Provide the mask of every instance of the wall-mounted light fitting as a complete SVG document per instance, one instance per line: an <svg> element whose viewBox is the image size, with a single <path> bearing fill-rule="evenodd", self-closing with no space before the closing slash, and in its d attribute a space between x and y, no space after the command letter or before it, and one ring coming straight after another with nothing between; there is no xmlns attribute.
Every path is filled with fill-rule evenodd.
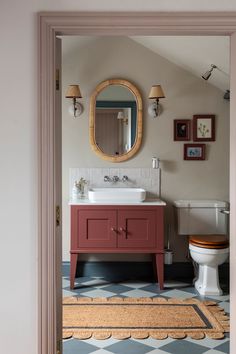
<svg viewBox="0 0 236 354"><path fill-rule="evenodd" d="M202 77L203 79L207 81L210 77L212 73L213 70L217 68L218 68L215 64L211 64L211 69L210 69L203 74Z"/></svg>
<svg viewBox="0 0 236 354"><path fill-rule="evenodd" d="M65 96L67 98L72 98L73 102L71 106L69 108L69 112L72 116L77 117L81 115L83 111L83 107L81 103L76 100L76 98L82 98L82 97L79 85L69 85Z"/></svg>
<svg viewBox="0 0 236 354"><path fill-rule="evenodd" d="M224 94L223 98L226 100L230 100L230 90L227 89Z"/></svg>
<svg viewBox="0 0 236 354"><path fill-rule="evenodd" d="M125 117L125 115L123 111L119 111L117 115L117 119L121 121L123 123L127 125L128 125L128 119L129 118Z"/></svg>
<svg viewBox="0 0 236 354"><path fill-rule="evenodd" d="M154 118L155 118L160 115L161 111L160 108L159 99L161 98L165 98L165 96L162 88L161 85L153 85L151 88L149 95L149 99L155 99L155 101L150 105L149 106L148 111L150 116Z"/></svg>

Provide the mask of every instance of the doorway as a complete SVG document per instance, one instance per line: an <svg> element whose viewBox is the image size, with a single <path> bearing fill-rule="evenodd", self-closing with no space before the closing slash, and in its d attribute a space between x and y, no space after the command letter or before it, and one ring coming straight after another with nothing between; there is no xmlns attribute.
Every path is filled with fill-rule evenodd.
<svg viewBox="0 0 236 354"><path fill-rule="evenodd" d="M131 170L140 168L148 170L150 163L150 151L158 151L162 170L162 198L169 204L165 209L165 214L171 213L174 200L184 199L209 199L228 200L229 112L229 102L223 99L224 92L229 85L229 75L218 70L207 83L201 77L201 70L194 75L190 72L191 65L195 71L198 64L197 55L201 61L203 51L205 61L209 63L207 48L211 59L215 46L218 51L215 55L216 64L229 73L227 65L220 62L220 56L225 48L224 61L228 64L229 54L229 37L170 36L160 37L156 36L150 37L105 37L63 36L62 42L62 166L63 204L62 208L63 222L63 251L64 269L69 268L70 254L70 223L68 202L73 183L82 177L87 180L89 188L104 187L107 183L103 184L103 169L121 169L132 180ZM169 272L175 275L172 283L166 276L166 292L159 292L148 276L150 272L150 260L148 255L126 255L102 254L79 254L79 270L83 269L76 281L76 288L70 291L68 275L64 273L64 296L95 297L128 296L150 297L157 296L187 297L196 295L187 276L191 277L191 264L186 261L188 251L187 236L175 236L172 220L166 223L166 229L170 224L169 242L174 255L174 265L166 267ZM142 150L125 164L112 164L97 157L89 145L89 99L98 83L114 76L127 79L134 83L142 91L144 131ZM207 161L189 163L183 159L183 142L176 143L173 139L173 127L174 117L191 118L196 113L211 112L215 114L217 136L215 141L207 144ZM152 84L157 82L162 84L166 98L162 102L162 112L158 119L151 118L147 113L148 93ZM69 115L70 100L63 97L70 83L78 83L83 97L80 101L84 107L83 113L77 119ZM187 47L193 57L186 60L187 53L183 54L185 61L181 66L169 61L169 52L166 58L158 53L168 46L172 49L171 54L175 55L174 44L177 49L177 54L182 53ZM72 337L64 342L64 353L73 354L72 346L79 351L80 345L92 344L90 340L81 343ZM122 344L124 352L128 351L124 346L136 346L132 339ZM138 186L151 190L144 177ZM120 350L120 344L114 341L111 351ZM213 87L214 78L221 81L219 88ZM107 123L106 128L102 127L108 137L112 137ZM157 52L149 48L150 40L155 47L159 43ZM112 97L114 104L120 97L120 92ZM221 306L228 307L226 293ZM165 340L156 344L161 347L166 345ZM120 182L115 186L122 187L128 185ZM113 267L113 278L107 271ZM204 340L198 343L208 348ZM99 342L94 341L94 346L99 348ZM135 263L135 270L132 275L131 270ZM225 87L221 80L226 78ZM109 341L101 343L105 347ZM147 339L142 345L149 344ZM96 120L100 118L96 111ZM105 150L109 155L108 145ZM146 272L146 278L144 279L144 268ZM124 263L127 267L124 273ZM174 350L174 340L171 345ZM202 72L206 69L203 64ZM178 166L174 171L173 165ZM134 280L136 274L140 275ZM110 177L113 173L107 173ZM96 176L95 182L92 176ZM170 186L170 180L174 182ZM228 343L224 342L225 348Z"/></svg>
<svg viewBox="0 0 236 354"><path fill-rule="evenodd" d="M56 34L67 34L96 33L105 34L109 27L117 34L167 34L199 33L212 34L217 32L221 34L228 35L235 31L234 23L229 31L225 17L225 30L219 23L208 25L212 23L208 18L193 16L190 27L188 25L191 14L187 17L180 14L170 17L165 14L143 14L139 16L133 14L113 15L96 14L91 16L87 14L69 14L65 16L58 14L53 16L41 14L41 55L40 68L42 75L40 91L41 95L40 110L41 134L40 139L41 145L40 176L40 183L42 200L40 208L41 212L40 219L40 241L39 245L40 265L40 313L47 313L47 317L41 316L40 334L40 349L42 353L54 353L56 348L56 294L55 289L57 264L56 253L56 247L60 239L55 240L56 230L54 222L56 213L55 202L57 178L53 161L56 156L57 148L55 137L55 130L56 124L53 105L55 95L54 86L56 74L53 63L56 56L56 49L55 42ZM234 102L231 106L231 137L234 132L235 124L232 118L232 114L236 108ZM232 57L236 52L235 35L231 35L231 49ZM235 207L234 194L231 194L231 213L233 213ZM232 81L231 90L231 97L234 98L234 81ZM231 181L234 180L235 171L234 166L231 170ZM231 226L231 235L236 228L232 221ZM234 251L234 240L231 244L231 256ZM231 167L235 165L233 156L231 153ZM231 67L231 75L234 79L235 70ZM233 193L235 188L231 182L231 193ZM169 24L173 25L171 30L165 26ZM234 148L234 143L231 138L231 148ZM48 326L44 325L46 318ZM210 15L211 20L215 18Z"/></svg>

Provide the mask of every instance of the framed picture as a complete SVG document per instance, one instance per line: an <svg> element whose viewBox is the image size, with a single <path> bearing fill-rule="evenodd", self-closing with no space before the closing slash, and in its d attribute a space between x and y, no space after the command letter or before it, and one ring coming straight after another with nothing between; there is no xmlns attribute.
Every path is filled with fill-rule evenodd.
<svg viewBox="0 0 236 354"><path fill-rule="evenodd" d="M196 144L192 143L194 144L184 144L184 160L205 160L205 144Z"/></svg>
<svg viewBox="0 0 236 354"><path fill-rule="evenodd" d="M189 141L190 139L190 128L191 120L187 119L184 119L180 120L176 119L174 121L174 141Z"/></svg>
<svg viewBox="0 0 236 354"><path fill-rule="evenodd" d="M193 118L193 141L215 141L215 115L194 115Z"/></svg>

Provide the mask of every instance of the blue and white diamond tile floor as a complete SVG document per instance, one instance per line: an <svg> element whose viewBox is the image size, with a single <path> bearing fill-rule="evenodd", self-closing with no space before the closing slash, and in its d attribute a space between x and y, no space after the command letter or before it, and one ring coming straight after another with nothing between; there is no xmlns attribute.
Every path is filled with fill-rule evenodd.
<svg viewBox="0 0 236 354"><path fill-rule="evenodd" d="M96 340L92 338L85 340L69 339L63 341L63 354L191 354L229 354L229 334L226 334L225 338L221 340L216 340L205 338L202 340L194 340L190 338L179 340L168 338L164 340L156 340L149 338L142 340L133 339L121 340L110 338L106 340ZM63 296L98 297L110 297L114 296L127 297L163 297L167 298L174 297L182 299L187 298L193 298L204 299L196 291L194 287L189 283L178 281L169 281L165 283L165 290L160 291L155 283L144 281L133 280L127 281L121 280L120 282L98 277L82 277L76 279L76 285L74 290L70 290L69 285L69 277L63 276ZM229 297L227 288L222 296L209 296L205 299L211 299L215 301L229 313Z"/></svg>

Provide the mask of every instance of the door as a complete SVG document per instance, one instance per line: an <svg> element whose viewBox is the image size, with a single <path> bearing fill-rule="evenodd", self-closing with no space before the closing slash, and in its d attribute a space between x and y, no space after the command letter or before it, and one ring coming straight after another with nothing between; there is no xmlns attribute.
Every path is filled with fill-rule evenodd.
<svg viewBox="0 0 236 354"><path fill-rule="evenodd" d="M156 246L156 210L134 210L123 210L118 211L118 230L119 234L118 241L118 248L130 248L135 249L140 248L140 251L146 248L152 248Z"/></svg>
<svg viewBox="0 0 236 354"><path fill-rule="evenodd" d="M73 213L74 218L72 227L73 239L75 236L77 241L73 240L73 244L77 243L78 248L89 248L93 249L102 248L107 249L116 248L117 241L116 212L115 210L80 210L74 206L78 212L78 214Z"/></svg>

